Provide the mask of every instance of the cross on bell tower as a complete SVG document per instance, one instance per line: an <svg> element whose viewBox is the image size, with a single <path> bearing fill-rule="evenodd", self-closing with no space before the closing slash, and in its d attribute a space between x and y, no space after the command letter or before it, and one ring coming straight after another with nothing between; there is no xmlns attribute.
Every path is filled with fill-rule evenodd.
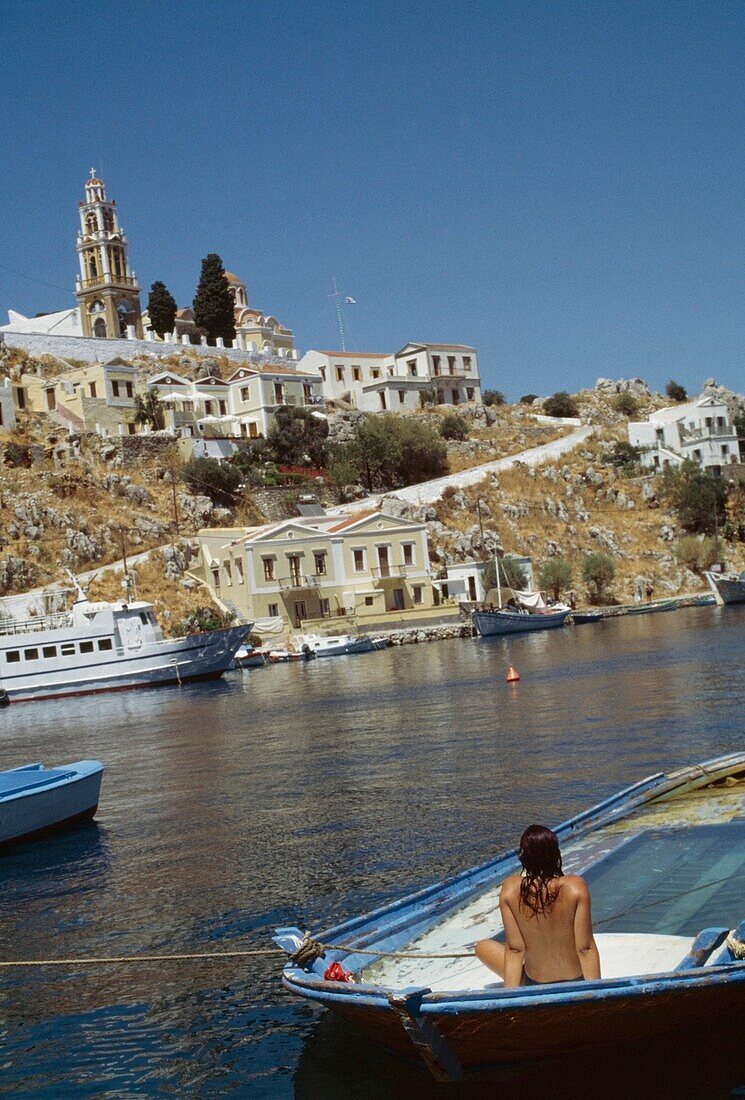
<svg viewBox="0 0 745 1100"><path fill-rule="evenodd" d="M80 272L76 286L76 296L79 303L83 335L108 338L127 337L132 329L135 337L143 339L139 290L134 272L130 269L127 256L127 239L119 225L115 200L107 200L104 183L91 167L90 178L85 181L85 201L79 203L80 230L77 239Z"/></svg>

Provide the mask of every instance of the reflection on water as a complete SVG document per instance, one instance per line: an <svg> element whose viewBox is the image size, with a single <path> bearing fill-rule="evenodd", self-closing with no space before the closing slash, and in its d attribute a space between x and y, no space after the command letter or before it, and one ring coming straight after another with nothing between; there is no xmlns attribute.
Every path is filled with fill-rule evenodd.
<svg viewBox="0 0 745 1100"><path fill-rule="evenodd" d="M263 946L275 924L296 924L319 930L412 888L470 865L509 845L528 820L557 821L648 773L743 746L745 609L701 608L507 640L456 641L234 674L215 684L14 706L0 713L4 766L97 757L107 764L96 827L26 846L0 859L3 953L10 957L79 956ZM427 1075L382 1054L348 1027L285 993L278 984L278 958L157 966L13 972L2 976L4 1059L0 1089L23 1096L219 1096L437 1096ZM742 1082L722 1054L733 1046L716 1044L720 1057L696 1094L694 1069L660 1053L671 1095L721 1095ZM571 1079L567 1066L524 1070L504 1081L513 1096ZM620 1052L611 1079L635 1095L666 1095L653 1073L654 1091L628 1075L644 1061ZM503 682L510 663L523 677L515 686Z"/></svg>

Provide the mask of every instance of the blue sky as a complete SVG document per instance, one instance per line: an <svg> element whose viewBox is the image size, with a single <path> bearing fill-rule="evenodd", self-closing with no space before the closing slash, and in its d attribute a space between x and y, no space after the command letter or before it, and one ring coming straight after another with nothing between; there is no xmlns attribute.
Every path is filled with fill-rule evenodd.
<svg viewBox="0 0 745 1100"><path fill-rule="evenodd" d="M528 2L226 3L47 4L0 0L4 47L2 156L0 160L0 310L49 311L73 304L77 208L89 166L96 166L116 200L145 299L153 279L163 279L183 306L192 300L202 256L213 250L247 282L250 301L294 328L299 348L335 348L339 342L329 295L333 275L358 304L344 310L355 349L393 351L410 339L472 343L479 349L483 380L513 397L592 385L598 376L641 376L660 389L672 376L694 391L708 375L745 390L745 5L740 3Z"/></svg>

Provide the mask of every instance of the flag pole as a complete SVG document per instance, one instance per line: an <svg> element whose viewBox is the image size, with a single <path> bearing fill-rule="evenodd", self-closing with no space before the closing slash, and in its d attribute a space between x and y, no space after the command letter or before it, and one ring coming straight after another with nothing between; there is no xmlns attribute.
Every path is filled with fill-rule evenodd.
<svg viewBox="0 0 745 1100"><path fill-rule="evenodd" d="M331 297L335 299L335 304L341 344L341 351L346 352L346 346L341 306L341 292L338 290L336 277L334 275L333 280L334 291Z"/></svg>

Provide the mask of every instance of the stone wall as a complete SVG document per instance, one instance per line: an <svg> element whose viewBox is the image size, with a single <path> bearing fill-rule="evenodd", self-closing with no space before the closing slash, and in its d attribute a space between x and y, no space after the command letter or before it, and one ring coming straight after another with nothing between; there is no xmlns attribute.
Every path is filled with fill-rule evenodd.
<svg viewBox="0 0 745 1100"><path fill-rule="evenodd" d="M33 356L50 355L58 358L91 362L106 362L117 356L128 361L137 356L150 356L154 358L163 358L186 353L200 356L223 357L245 364L259 358L258 353L232 348L219 348L202 345L185 345L152 341L120 339L100 339L78 336L65 336L49 334L28 334L9 332L0 332L0 342L4 342L8 347L23 349ZM287 363L291 368L297 366L297 361L288 358Z"/></svg>

